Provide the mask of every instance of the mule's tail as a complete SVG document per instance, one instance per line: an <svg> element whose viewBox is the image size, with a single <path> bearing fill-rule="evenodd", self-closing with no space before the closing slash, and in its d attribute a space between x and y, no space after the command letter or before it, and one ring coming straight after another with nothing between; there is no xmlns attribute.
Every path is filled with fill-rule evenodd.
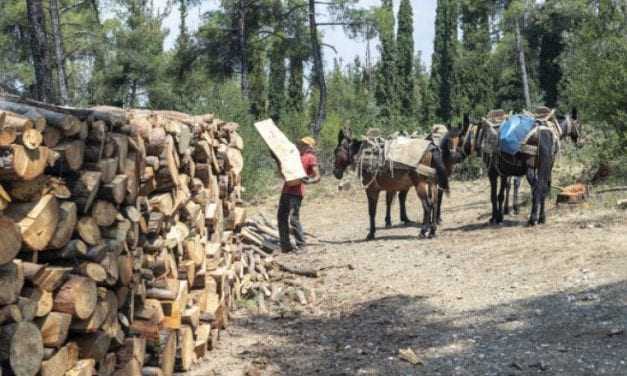
<svg viewBox="0 0 627 376"><path fill-rule="evenodd" d="M538 187L543 195L548 193L550 188L549 186L551 179L552 170L554 159L554 134L549 130L540 130L538 140L538 165L537 172L538 182Z"/></svg>
<svg viewBox="0 0 627 376"><path fill-rule="evenodd" d="M433 161L436 172L436 177L438 186L448 195L450 194L449 187L449 181L442 155L441 151L435 148L432 152Z"/></svg>

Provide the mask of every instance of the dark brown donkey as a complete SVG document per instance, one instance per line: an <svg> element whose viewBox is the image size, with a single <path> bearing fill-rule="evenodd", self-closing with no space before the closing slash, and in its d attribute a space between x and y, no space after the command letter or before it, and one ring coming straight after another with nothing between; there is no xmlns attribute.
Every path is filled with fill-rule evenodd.
<svg viewBox="0 0 627 376"><path fill-rule="evenodd" d="M370 221L370 229L366 240L374 240L376 231L375 220L378 199L381 191L392 192L402 192L414 187L422 204L424 215L419 238L432 237L436 235L435 209L437 202L437 186L448 191L448 179L440 151L434 147L427 150L420 163L435 169L437 178L432 179L418 174L417 170L390 167L389 162L376 171L371 171L370 166L364 165L355 166L361 169L362 183L365 188L367 196ZM350 128L339 131L338 144L335 150L335 163L334 174L337 179L341 179L347 167L357 165L366 143L352 138Z"/></svg>
<svg viewBox="0 0 627 376"><path fill-rule="evenodd" d="M447 176L450 177L453 171L455 164L462 162L464 158L464 138L470 124L470 121L465 116L463 127L451 128L447 132L442 138L439 144L440 151ZM406 223L409 222L406 215L405 210L407 191L401 191L399 194L399 203L401 210L401 221ZM438 225L442 223L441 214L441 209L443 198L443 191L438 189L438 194L435 217ZM394 193L388 192L386 198L386 226L391 226L390 214Z"/></svg>

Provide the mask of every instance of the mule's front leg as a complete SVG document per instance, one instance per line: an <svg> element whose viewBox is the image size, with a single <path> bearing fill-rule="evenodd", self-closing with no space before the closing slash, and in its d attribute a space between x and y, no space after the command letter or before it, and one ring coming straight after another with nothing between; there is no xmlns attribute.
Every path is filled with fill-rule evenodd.
<svg viewBox="0 0 627 376"><path fill-rule="evenodd" d="M373 192L375 191L371 191L367 192L368 202L368 206L370 225L370 229L366 239L369 240L375 240L376 225L375 221L379 191Z"/></svg>
<svg viewBox="0 0 627 376"><path fill-rule="evenodd" d="M501 177L501 183L498 196L497 214L496 223L501 224L504 218L504 214L507 209L507 202L504 201L506 193L509 189L509 181L507 177Z"/></svg>
<svg viewBox="0 0 627 376"><path fill-rule="evenodd" d="M444 194L443 196L444 191L441 189L437 188L435 189L438 189L437 196L437 201L435 213L435 222L438 226L442 223L441 212L441 207L443 198Z"/></svg>
<svg viewBox="0 0 627 376"><path fill-rule="evenodd" d="M502 184L504 184L505 194L504 205L502 209L503 216L504 215L509 215L509 203L510 199L511 183L511 178L507 177L509 178L502 178Z"/></svg>
<svg viewBox="0 0 627 376"><path fill-rule="evenodd" d="M386 194L386 211L385 224L386 228L388 228L392 227L391 213L391 209L393 202L396 193L392 191L387 191Z"/></svg>
<svg viewBox="0 0 627 376"><path fill-rule="evenodd" d="M521 177L514 177L513 201L513 213L516 215L520 214L519 213L519 197L518 199L521 181Z"/></svg>
<svg viewBox="0 0 627 376"><path fill-rule="evenodd" d="M535 226L538 222L538 214L540 193L539 184L537 177L532 169L527 172L527 178L531 188L532 203L528 223L529 226Z"/></svg>
<svg viewBox="0 0 627 376"><path fill-rule="evenodd" d="M434 210L433 206L429 197L429 192L428 187L424 184L419 184L416 188L417 194L421 202L423 209L423 221L419 235L419 238L423 239L427 237L431 228L432 218Z"/></svg>
<svg viewBox="0 0 627 376"><path fill-rule="evenodd" d="M546 199L546 195L550 193L551 182L549 180L548 185L541 196L540 201L539 216L539 220L538 220L540 224L544 224L546 223L545 204Z"/></svg>
<svg viewBox="0 0 627 376"><path fill-rule="evenodd" d="M497 197L498 179L498 175L492 167L489 171L490 189L490 194L492 209L492 214L489 223L494 224L498 223L498 208Z"/></svg>
<svg viewBox="0 0 627 376"><path fill-rule="evenodd" d="M399 194L400 215L400 219L404 224L408 224L412 222L411 219L408 218L406 208L406 203L408 192L408 190L404 191L400 191Z"/></svg>

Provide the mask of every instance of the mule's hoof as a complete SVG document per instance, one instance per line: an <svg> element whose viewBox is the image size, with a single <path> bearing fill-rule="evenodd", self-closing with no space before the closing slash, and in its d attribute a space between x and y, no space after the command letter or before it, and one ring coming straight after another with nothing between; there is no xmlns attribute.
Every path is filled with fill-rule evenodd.
<svg viewBox="0 0 627 376"><path fill-rule="evenodd" d="M371 241L375 239L375 235L373 233L369 233L366 238L367 241Z"/></svg>
<svg viewBox="0 0 627 376"><path fill-rule="evenodd" d="M529 228L530 227L534 227L537 223L537 221L533 220L529 220L527 224Z"/></svg>
<svg viewBox="0 0 627 376"><path fill-rule="evenodd" d="M492 225L498 224L498 220L494 217L491 217L489 221L489 224Z"/></svg>
<svg viewBox="0 0 627 376"><path fill-rule="evenodd" d="M546 222L546 218L544 217L540 217L538 223L541 224L545 224Z"/></svg>
<svg viewBox="0 0 627 376"><path fill-rule="evenodd" d="M418 237L420 238L418 239L426 239L427 237L426 233L424 232L420 232Z"/></svg>
<svg viewBox="0 0 627 376"><path fill-rule="evenodd" d="M392 224L391 223L387 223L386 221L385 228L388 229L392 228Z"/></svg>
<svg viewBox="0 0 627 376"><path fill-rule="evenodd" d="M436 237L436 233L434 232L429 232L428 237L430 239L432 239Z"/></svg>
<svg viewBox="0 0 627 376"><path fill-rule="evenodd" d="M520 212L519 208L515 207L514 207L513 211L514 215L518 215Z"/></svg>
<svg viewBox="0 0 627 376"><path fill-rule="evenodd" d="M506 209L507 210L504 210L503 214L505 215L509 215L510 213L510 211Z"/></svg>

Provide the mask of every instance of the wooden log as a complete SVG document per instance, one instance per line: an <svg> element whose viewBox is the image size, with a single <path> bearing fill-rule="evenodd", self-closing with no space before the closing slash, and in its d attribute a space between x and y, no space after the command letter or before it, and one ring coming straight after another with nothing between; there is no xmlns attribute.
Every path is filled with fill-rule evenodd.
<svg viewBox="0 0 627 376"><path fill-rule="evenodd" d="M177 336L175 331L167 330L163 330L160 335L160 342L163 346L163 350L159 354L159 364L164 375L168 376L172 376L174 371L175 366L177 343Z"/></svg>
<svg viewBox="0 0 627 376"><path fill-rule="evenodd" d="M31 129L35 128L39 130L45 130L45 121L42 117L41 122L40 122L36 128L33 121L29 118L20 114L12 112L4 112L5 116L4 124L2 128L7 129L12 129L16 131L20 132L24 130Z"/></svg>
<svg viewBox="0 0 627 376"><path fill-rule="evenodd" d="M104 282L107 277L107 273L103 266L97 263L85 261L79 264L77 272L82 275L88 277L94 281L98 283Z"/></svg>
<svg viewBox="0 0 627 376"><path fill-rule="evenodd" d="M52 195L45 195L37 203L17 204L13 205L5 211L6 215L15 221L19 228L24 242L30 249L37 251L44 250L54 235L59 216L59 207L58 200Z"/></svg>
<svg viewBox="0 0 627 376"><path fill-rule="evenodd" d="M140 169L138 165L137 156L135 153L129 153L125 163L125 168L123 174L127 176L127 187L126 202L130 205L134 204L136 199L139 192L140 182L139 183L140 173Z"/></svg>
<svg viewBox="0 0 627 376"><path fill-rule="evenodd" d="M106 158L102 159L96 163L91 163L87 165L87 169L92 170L99 171L102 173L101 180L102 184L108 184L112 182L117 173L118 167L118 158L117 156L113 158Z"/></svg>
<svg viewBox="0 0 627 376"><path fill-rule="evenodd" d="M29 288L23 288L21 294L26 297L34 301L36 305L35 317L43 317L47 315L51 312L53 305L53 294L50 292L37 287Z"/></svg>
<svg viewBox="0 0 627 376"><path fill-rule="evenodd" d="M90 358L99 361L105 357L109 349L111 342L111 337L103 332L97 332L93 333L87 334L78 337L76 341L79 348L79 356L82 358Z"/></svg>
<svg viewBox="0 0 627 376"><path fill-rule="evenodd" d="M96 283L89 278L73 275L62 286L54 298L54 304L53 309L56 311L67 313L80 319L87 319L94 311L97 301L97 290Z"/></svg>
<svg viewBox="0 0 627 376"><path fill-rule="evenodd" d="M58 129L51 127L47 127L42 133L43 140L43 144L47 147L50 148L54 148L58 145L61 140L62 136L62 134Z"/></svg>
<svg viewBox="0 0 627 376"><path fill-rule="evenodd" d="M78 171L81 167L83 165L85 149L85 143L80 140L72 140L74 141L63 142L57 145L54 149L56 151L62 156L57 160L56 167L62 171L65 169L69 169L73 171Z"/></svg>
<svg viewBox="0 0 627 376"><path fill-rule="evenodd" d="M36 150L42 145L43 139L42 133L38 130L34 129L29 129L22 132L18 138L18 142L24 146L29 150Z"/></svg>
<svg viewBox="0 0 627 376"><path fill-rule="evenodd" d="M160 337L160 327L158 323L153 323L152 321L136 319L130 324L130 332L137 335L150 341L158 341Z"/></svg>
<svg viewBox="0 0 627 376"><path fill-rule="evenodd" d="M56 290L67 278L72 269L67 267L59 267L36 265L39 268L33 268L29 267L30 271L27 271L27 266L32 265L28 263L24 263L25 271L25 278L30 281L34 285L39 287L44 290L51 292Z"/></svg>
<svg viewBox="0 0 627 376"><path fill-rule="evenodd" d="M141 375L144 376L164 376L164 374L161 368L150 366L152 367L144 367L143 366Z"/></svg>
<svg viewBox="0 0 627 376"><path fill-rule="evenodd" d="M12 304L16 302L24 283L24 270L21 262L14 261L10 263L0 266L0 306L5 305Z"/></svg>
<svg viewBox="0 0 627 376"><path fill-rule="evenodd" d="M67 245L71 238L77 223L77 208L75 203L71 201L65 201L60 204L59 209L58 221L55 230L51 239L47 246L47 249L61 249Z"/></svg>
<svg viewBox="0 0 627 376"><path fill-rule="evenodd" d="M33 107L16 103L0 100L0 109L5 111L9 111L18 114L22 117L28 118L37 129L42 130L46 125L46 119L40 110ZM16 117L12 115L11 117Z"/></svg>
<svg viewBox="0 0 627 376"><path fill-rule="evenodd" d="M75 366L78 361L79 351L77 344L74 342L69 342L58 350L48 359L42 362L41 367L41 376L53 376L64 375L67 371Z"/></svg>
<svg viewBox="0 0 627 376"><path fill-rule="evenodd" d="M25 297L20 296L17 300L17 305L21 312L22 320L27 321L32 321L35 319L35 315L37 310L37 303L35 300Z"/></svg>
<svg viewBox="0 0 627 376"><path fill-rule="evenodd" d="M115 353L108 353L98 364L98 376L111 376L115 374L116 370L116 366L118 362L117 357Z"/></svg>
<svg viewBox="0 0 627 376"><path fill-rule="evenodd" d="M93 359L79 359L73 367L66 372L64 376L92 376L96 374L95 365L96 367L96 361Z"/></svg>
<svg viewBox="0 0 627 376"><path fill-rule="evenodd" d="M61 346L65 343L68 336L70 325L72 320L72 316L66 313L54 311L43 317L39 318L35 321L40 330L44 346L57 348Z"/></svg>
<svg viewBox="0 0 627 376"><path fill-rule="evenodd" d="M182 325L180 329L179 328L177 333L178 339L178 344L179 348L177 360L178 369L184 371L188 371L191 367L193 365L195 352L194 351L195 344L194 339L192 328L186 325Z"/></svg>
<svg viewBox="0 0 627 376"><path fill-rule="evenodd" d="M8 361L12 372L17 376L34 376L40 369L44 353L42 337L40 331L33 323L24 321L16 323L10 324L0 327L0 362L4 362Z"/></svg>
<svg viewBox="0 0 627 376"><path fill-rule="evenodd" d="M118 172L123 175L126 171L126 163L128 152L128 136L122 134L116 133L111 133L110 136L114 143L116 148L115 154L119 160L119 168Z"/></svg>
<svg viewBox="0 0 627 376"><path fill-rule="evenodd" d="M146 354L146 339L138 337L133 337L131 338L127 338L121 348L116 353L119 364L125 364L134 360L138 363L140 369L143 365L145 360Z"/></svg>
<svg viewBox="0 0 627 376"><path fill-rule="evenodd" d="M102 237L100 229L97 223L95 218L91 217L82 217L78 222L76 228L77 231L82 240L87 244L93 246L99 245L102 241Z"/></svg>
<svg viewBox="0 0 627 376"><path fill-rule="evenodd" d="M22 317L20 308L14 304L4 306L0 307L0 325L22 321Z"/></svg>
<svg viewBox="0 0 627 376"><path fill-rule="evenodd" d="M49 162L50 154L50 150L46 147L40 147L36 150L29 150L22 145L12 144L9 150L4 152L0 157L0 180L14 180L18 179L27 180L32 180L41 175Z"/></svg>
<svg viewBox="0 0 627 376"><path fill-rule="evenodd" d="M0 266L8 263L12 261L18 253L21 247L22 239L20 229L13 220L7 217L0 217Z"/></svg>
<svg viewBox="0 0 627 376"><path fill-rule="evenodd" d="M87 214L89 211L94 200L97 196L100 185L101 177L102 173L94 171L85 171L81 173L79 180L78 178L71 187L72 196L77 205L80 212Z"/></svg>
<svg viewBox="0 0 627 376"><path fill-rule="evenodd" d="M119 213L115 206L111 202L102 200L97 200L93 206L92 211L92 216L95 220L98 226L104 226L104 227L113 225Z"/></svg>
<svg viewBox="0 0 627 376"><path fill-rule="evenodd" d="M125 175L116 175L110 183L102 185L100 189L99 195L102 199L106 200L120 204L124 202L126 196L127 190L128 177Z"/></svg>

